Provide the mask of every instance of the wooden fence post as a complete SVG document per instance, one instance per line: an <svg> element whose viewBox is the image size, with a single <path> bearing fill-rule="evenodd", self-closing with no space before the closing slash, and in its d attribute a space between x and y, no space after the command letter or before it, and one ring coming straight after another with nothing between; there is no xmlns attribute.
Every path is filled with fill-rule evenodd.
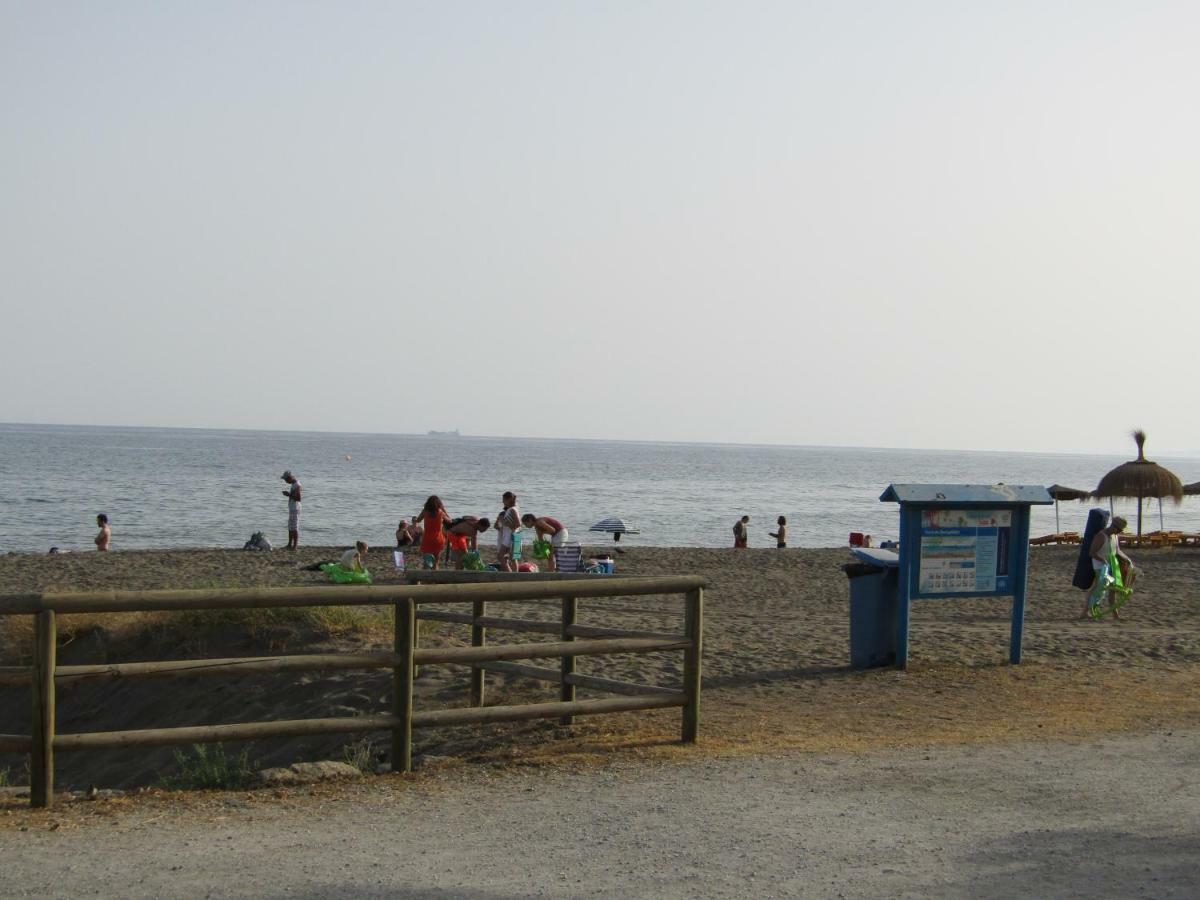
<svg viewBox="0 0 1200 900"><path fill-rule="evenodd" d="M574 702L576 698L576 685L568 681L568 676L575 674L577 657L573 656L562 656L561 661L561 671L560 700L564 702ZM577 616L577 597L563 597L562 602L562 609L561 613L562 629L561 635L564 642L574 641L574 636L568 632L570 627L576 624ZM569 726L574 723L574 716L564 716L560 718L560 725Z"/></svg>
<svg viewBox="0 0 1200 900"><path fill-rule="evenodd" d="M470 694L469 705L473 707L483 707L485 699L485 670L475 663L472 667L470 674ZM473 602L471 641L473 647L482 647L487 643L486 628L478 623L479 619L486 615L486 601L477 600Z"/></svg>
<svg viewBox="0 0 1200 900"><path fill-rule="evenodd" d="M44 611L36 614L32 682L32 739L30 771L31 805L36 808L50 807L53 802L54 776L54 757L53 746L55 734L56 706L55 683L56 653L56 624L54 611Z"/></svg>
<svg viewBox="0 0 1200 900"><path fill-rule="evenodd" d="M392 733L392 772L406 772L412 771L412 729L414 662L416 628L415 603L412 598L406 598L395 602L395 650L397 664L393 670L393 685L394 693L393 714L399 720Z"/></svg>
<svg viewBox="0 0 1200 900"><path fill-rule="evenodd" d="M683 691L688 699L682 713L682 729L681 740L685 743L695 743L698 737L700 717L701 668L703 621L703 588L697 588L687 592L685 602L685 635L690 644L684 653Z"/></svg>

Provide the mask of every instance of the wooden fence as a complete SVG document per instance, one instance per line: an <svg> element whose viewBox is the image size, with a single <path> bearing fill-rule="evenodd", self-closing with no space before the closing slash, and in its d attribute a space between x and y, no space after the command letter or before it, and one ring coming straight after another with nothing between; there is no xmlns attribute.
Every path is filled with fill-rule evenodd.
<svg viewBox="0 0 1200 900"><path fill-rule="evenodd" d="M567 725L577 716L681 706L683 742L695 742L699 724L704 579L697 577L600 577L545 579L527 575L521 580L492 583L421 584L408 586L331 586L270 589L192 590L24 594L0 597L0 615L35 616L33 659L31 667L0 667L0 684L31 684L32 699L31 735L0 735L0 752L30 753L31 806L44 808L53 802L54 752L154 746L388 730L392 736L393 771L412 771L412 729L557 717ZM394 699L390 714L67 734L56 733L56 683L74 679L170 677L382 668L393 671ZM396 613L393 652L280 656L58 666L56 614L366 605L392 605ZM583 598L685 594L683 633L650 633L578 624L578 601ZM683 685L675 689L578 674L575 663L580 655L683 651ZM421 663L470 665L470 704L467 708L413 711L414 668ZM484 707L486 672L524 676L560 684L558 702ZM417 619L465 624L471 627L471 647L417 648ZM560 622L488 616L487 603L538 600L560 600ZM560 640L510 644L488 644L489 628L554 635ZM616 695L602 699L576 700L577 686ZM471 613L419 607L432 604L471 604ZM559 657L559 668L539 667L516 661Z"/></svg>

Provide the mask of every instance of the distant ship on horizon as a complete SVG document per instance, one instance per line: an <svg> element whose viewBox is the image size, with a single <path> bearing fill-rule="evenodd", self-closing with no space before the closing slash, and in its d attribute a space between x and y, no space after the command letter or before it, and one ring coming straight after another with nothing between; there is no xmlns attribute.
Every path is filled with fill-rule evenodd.
<svg viewBox="0 0 1200 900"><path fill-rule="evenodd" d="M459 430L455 429L453 430L445 431L431 430L427 432L427 436L438 437L455 437L453 438L461 437Z"/></svg>

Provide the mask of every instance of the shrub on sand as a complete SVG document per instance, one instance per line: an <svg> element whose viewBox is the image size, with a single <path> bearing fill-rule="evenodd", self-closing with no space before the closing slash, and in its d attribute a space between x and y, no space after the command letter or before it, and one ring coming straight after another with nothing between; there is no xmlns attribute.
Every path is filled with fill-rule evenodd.
<svg viewBox="0 0 1200 900"><path fill-rule="evenodd" d="M202 789L223 790L238 789L248 786L253 776L253 769L249 759L249 750L245 749L238 755L230 755L222 744L207 745L195 744L188 750L176 750L174 755L176 770L161 775L160 780L163 786L172 789Z"/></svg>

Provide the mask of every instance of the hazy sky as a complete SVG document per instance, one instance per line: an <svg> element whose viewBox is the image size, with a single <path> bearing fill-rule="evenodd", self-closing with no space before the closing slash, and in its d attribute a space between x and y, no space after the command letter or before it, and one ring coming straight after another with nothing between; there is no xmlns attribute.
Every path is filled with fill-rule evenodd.
<svg viewBox="0 0 1200 900"><path fill-rule="evenodd" d="M0 421L417 432L454 428L474 434L1032 450L1127 450L1132 426L1150 431L1150 450L1200 452L1200 419L1194 412L1200 313L1196 287L1200 226L1200 4L1173 3L448 2L412 3L0 2L0 297L6 341L0 360Z"/></svg>

